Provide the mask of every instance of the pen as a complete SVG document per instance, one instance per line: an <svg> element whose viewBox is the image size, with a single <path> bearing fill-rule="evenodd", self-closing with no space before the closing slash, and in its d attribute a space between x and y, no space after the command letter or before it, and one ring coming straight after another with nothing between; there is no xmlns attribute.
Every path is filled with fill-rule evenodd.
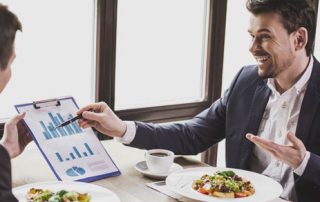
<svg viewBox="0 0 320 202"><path fill-rule="evenodd" d="M59 125L55 127L55 129L66 126L67 125L77 120L82 118L82 115L83 111L82 113L76 116L71 119L70 119L67 121L66 121ZM93 111L93 109L88 109L90 110L86 110L89 111Z"/></svg>

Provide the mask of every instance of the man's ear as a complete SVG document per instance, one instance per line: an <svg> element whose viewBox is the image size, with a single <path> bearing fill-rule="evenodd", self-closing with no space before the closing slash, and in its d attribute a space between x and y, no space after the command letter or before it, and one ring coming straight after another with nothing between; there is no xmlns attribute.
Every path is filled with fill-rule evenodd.
<svg viewBox="0 0 320 202"><path fill-rule="evenodd" d="M308 41L308 32L306 28L302 27L299 27L301 28L297 28L299 29L295 31L295 50L298 50L305 49L306 46Z"/></svg>

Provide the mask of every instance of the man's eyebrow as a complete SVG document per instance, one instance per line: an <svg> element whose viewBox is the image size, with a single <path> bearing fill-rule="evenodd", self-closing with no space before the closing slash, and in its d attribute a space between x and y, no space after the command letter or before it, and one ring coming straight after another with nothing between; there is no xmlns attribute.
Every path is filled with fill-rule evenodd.
<svg viewBox="0 0 320 202"><path fill-rule="evenodd" d="M271 31L270 30L266 28L261 28L263 29L259 29L257 32L257 33L266 32L271 33ZM249 28L248 31L249 33L253 33L252 32Z"/></svg>

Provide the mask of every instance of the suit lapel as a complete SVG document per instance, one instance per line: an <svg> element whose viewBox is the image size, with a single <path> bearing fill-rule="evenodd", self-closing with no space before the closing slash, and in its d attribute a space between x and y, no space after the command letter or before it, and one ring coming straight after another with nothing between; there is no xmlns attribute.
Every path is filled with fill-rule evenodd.
<svg viewBox="0 0 320 202"><path fill-rule="evenodd" d="M306 144L307 141L310 134L310 130L313 123L314 117L320 104L320 64L314 57L314 64L313 69L301 108L298 123L296 132L296 136L300 139ZM249 132L255 135L257 134L263 114L269 98L271 90L267 86L265 82L261 82L261 84L257 86L250 108L248 123L245 131L242 138L242 146L241 153L242 157L240 163L240 168L248 169L249 167L248 162L252 153L253 145L250 141L245 138L246 133Z"/></svg>
<svg viewBox="0 0 320 202"><path fill-rule="evenodd" d="M262 117L266 107L267 103L268 102L271 90L268 87L265 82L264 82L257 86L253 99L253 100L250 107L248 123L247 122L246 132L249 132L254 134L255 136L258 131Z"/></svg>
<svg viewBox="0 0 320 202"><path fill-rule="evenodd" d="M270 94L270 90L266 84L265 81L261 81L261 82L257 87L254 94L251 105L250 106L250 110L248 116L248 120L245 132L243 135L242 140L241 154L242 156L240 163L240 167L243 168L248 168L248 163L247 163L250 157L252 149L253 149L253 143L245 138L246 133L251 133L255 135L257 134L263 114L265 110Z"/></svg>
<svg viewBox="0 0 320 202"><path fill-rule="evenodd" d="M309 82L304 98L302 104L299 117L298 123L296 131L296 136L300 139L305 143L307 142L309 134L310 134L311 125L313 124L314 117L316 113L320 103L320 88L319 90L320 82L320 65L318 61L314 58L314 61L312 73Z"/></svg>

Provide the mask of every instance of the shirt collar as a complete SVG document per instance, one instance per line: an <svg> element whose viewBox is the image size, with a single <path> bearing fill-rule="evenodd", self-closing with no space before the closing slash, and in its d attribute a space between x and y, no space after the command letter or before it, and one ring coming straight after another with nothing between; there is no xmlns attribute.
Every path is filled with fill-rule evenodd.
<svg viewBox="0 0 320 202"><path fill-rule="evenodd" d="M307 67L305 71L298 81L294 84L292 88L294 88L297 94L300 94L302 90L306 87L308 82L310 78L313 67L313 60L314 62L313 56L310 56L309 62ZM274 79L273 78L269 78L267 83L269 88L270 88L273 93L278 93L275 87Z"/></svg>

